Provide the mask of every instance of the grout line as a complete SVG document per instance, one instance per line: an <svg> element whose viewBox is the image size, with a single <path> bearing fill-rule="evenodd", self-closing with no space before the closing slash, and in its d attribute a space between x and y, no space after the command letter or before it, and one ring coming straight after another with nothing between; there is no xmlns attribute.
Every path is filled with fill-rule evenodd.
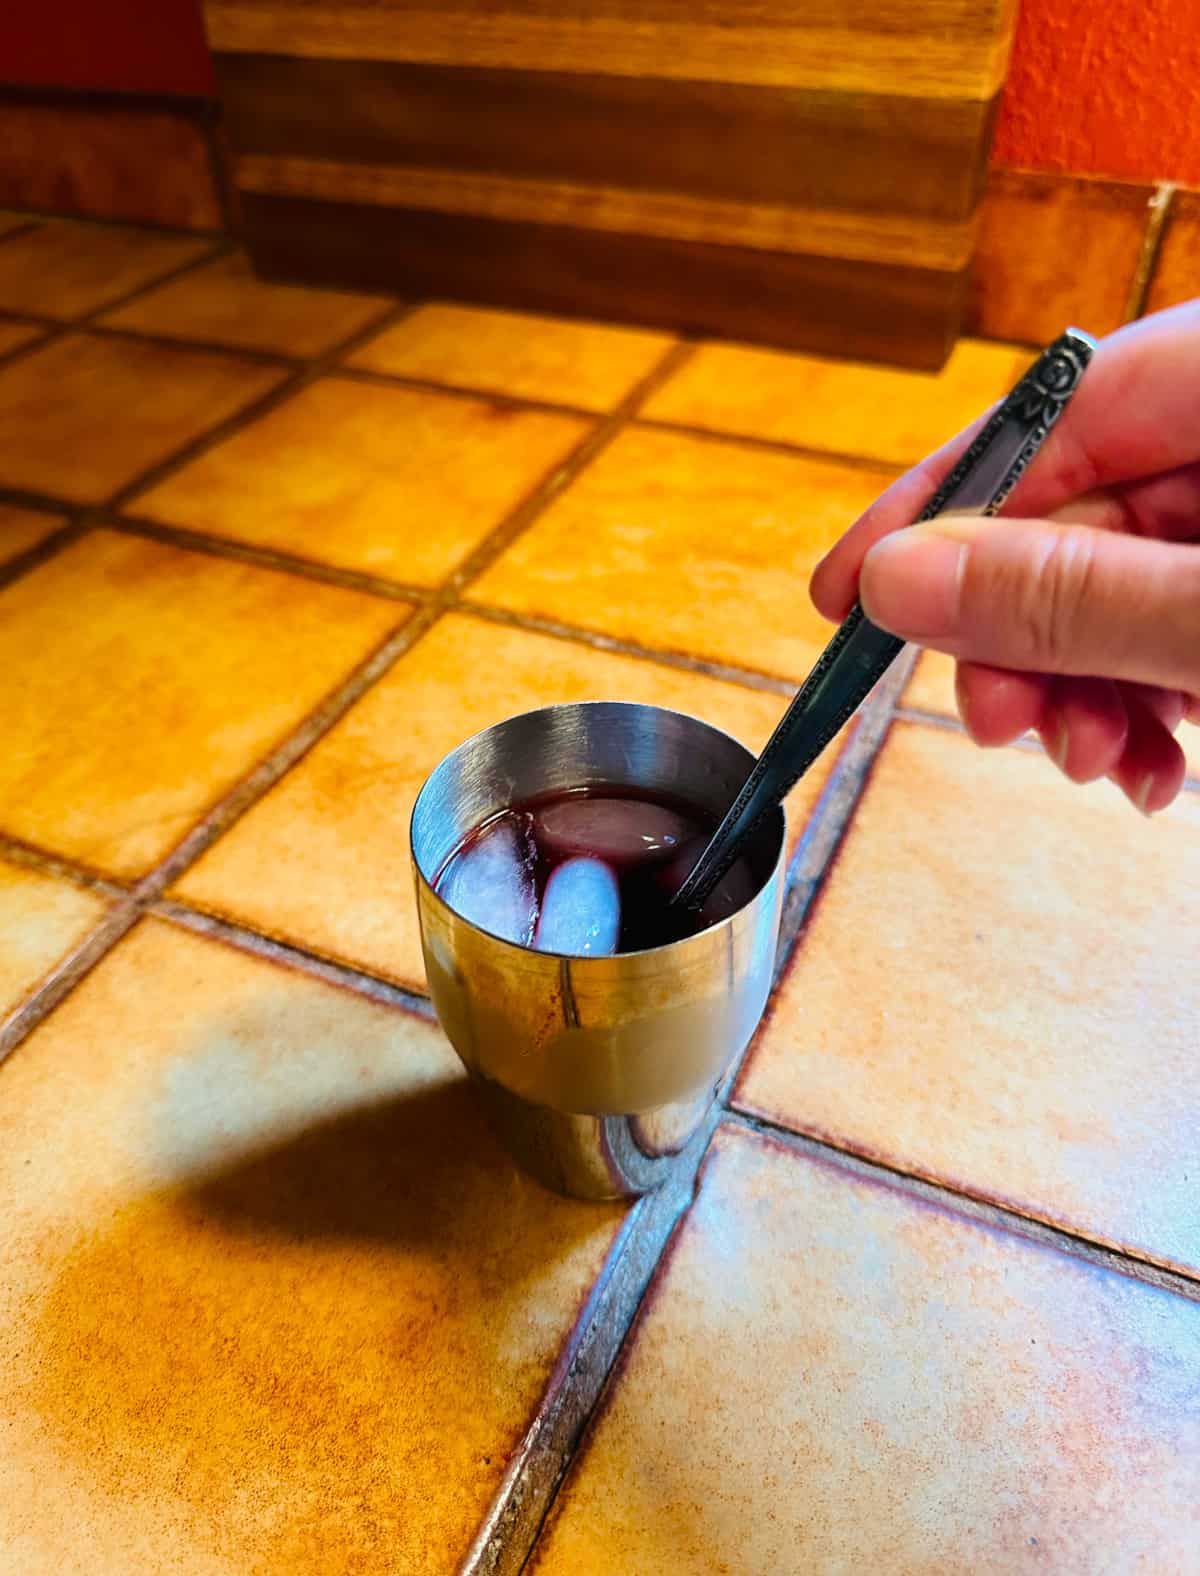
<svg viewBox="0 0 1200 1576"><path fill-rule="evenodd" d="M147 538L217 558L231 559L293 576L367 593L378 597L421 604L431 599L430 589L320 562L284 552L161 522L149 517L127 513L104 511L98 516L98 523L118 531Z"/></svg>
<svg viewBox="0 0 1200 1576"><path fill-rule="evenodd" d="M31 228L54 224L100 229L139 230L155 235L167 235L204 240L230 239L218 231L164 223L154 220L57 211L39 207L22 206L16 209L9 205L7 211L30 215ZM0 236L0 243L8 237ZM142 95L125 95L138 98Z"/></svg>
<svg viewBox="0 0 1200 1576"><path fill-rule="evenodd" d="M32 996L28 997L0 1026L0 1066L35 1028L42 1022L128 931L140 916L140 908L134 895L128 894L99 924L82 943L55 967Z"/></svg>
<svg viewBox="0 0 1200 1576"><path fill-rule="evenodd" d="M96 507L83 502L27 489L0 484L0 502L11 506L59 516L67 515L80 516Z"/></svg>
<svg viewBox="0 0 1200 1576"><path fill-rule="evenodd" d="M337 377L373 386L397 388L472 402L480 402L535 413L570 416L594 422L609 414L602 410L510 393L499 389L448 383L402 374L385 372L365 367L340 364L335 370Z"/></svg>
<svg viewBox="0 0 1200 1576"><path fill-rule="evenodd" d="M717 444L738 445L774 454L822 463L847 466L857 470L879 475L888 484L904 472L906 466L900 462L892 462L873 456L741 433L725 429L709 428L682 422L639 416L634 424L640 429L668 433Z"/></svg>
<svg viewBox="0 0 1200 1576"><path fill-rule="evenodd" d="M947 713L942 713L900 703L895 708L896 719L935 728L960 735L966 735L966 730L960 719Z"/></svg>
<svg viewBox="0 0 1200 1576"><path fill-rule="evenodd" d="M679 1156L673 1173L660 1187L637 1201L568 1340L560 1370L554 1377L514 1457L490 1509L458 1570L458 1576L520 1576L532 1554L559 1490L618 1370L619 1360L668 1245L695 1196L698 1174L712 1134L723 1114L714 1103L707 1120Z"/></svg>
<svg viewBox="0 0 1200 1576"><path fill-rule="evenodd" d="M112 300L108 300L64 324L65 328L84 328L92 325L103 315L131 304L158 289L204 267L234 250L233 242L223 237L213 243L210 236L208 245L203 247L195 256L132 288ZM197 237L199 242L205 237Z"/></svg>
<svg viewBox="0 0 1200 1576"><path fill-rule="evenodd" d="M115 899L127 897L130 887L114 878L31 843L0 832L0 859L71 883Z"/></svg>
<svg viewBox="0 0 1200 1576"><path fill-rule="evenodd" d="M19 238L43 227L49 216L33 215L28 220L0 233L0 245ZM23 213L27 210L20 209L16 210L10 209L9 212L19 212Z"/></svg>
<svg viewBox="0 0 1200 1576"><path fill-rule="evenodd" d="M915 707L898 705L894 714L896 720L925 727L931 727L969 739L967 731L959 718ZM1031 754L1045 755L1046 751L1039 738L1030 732L1005 745L996 748L1021 750ZM1200 777L1189 770L1183 780L1183 790L1189 792L1200 790Z"/></svg>
<svg viewBox="0 0 1200 1576"><path fill-rule="evenodd" d="M952 1212L972 1222L1086 1262L1091 1267L1117 1273L1157 1289L1200 1303L1200 1278L1122 1249L1111 1248L1080 1233L1022 1213L1014 1207L952 1185L924 1177L878 1157L864 1155L838 1143L796 1131L771 1118L743 1108L730 1108L724 1120L775 1142L815 1162L832 1166L862 1180L903 1193L921 1203Z"/></svg>
<svg viewBox="0 0 1200 1576"><path fill-rule="evenodd" d="M34 334L33 337L18 344L0 354L0 369L17 362L60 337L62 332L56 327L28 323L28 327L38 327L41 331Z"/></svg>
<svg viewBox="0 0 1200 1576"><path fill-rule="evenodd" d="M457 600L465 587L479 577L588 466L609 446L632 419L641 405L689 359L693 352L692 345L680 342L673 345L610 413L598 421L567 456L461 563L442 585L444 597Z"/></svg>
<svg viewBox="0 0 1200 1576"><path fill-rule="evenodd" d="M262 761L255 767L188 832L178 845L135 889L135 896L144 905L155 900L319 741L398 659L412 647L440 616L441 607L431 604L415 612L394 629L367 659L361 663Z"/></svg>
<svg viewBox="0 0 1200 1576"><path fill-rule="evenodd" d="M1139 318L1144 312L1146 301L1155 271L1166 225L1173 203L1176 187L1173 182L1159 182L1148 204L1148 217L1141 250L1134 271L1126 304L1123 321L1127 323Z"/></svg>
<svg viewBox="0 0 1200 1576"><path fill-rule="evenodd" d="M438 608L429 606L406 620L298 725L296 729L228 793L224 796L156 867L136 885L110 917L9 1019L0 1035L1 1061L75 988L171 883L290 769L398 657L408 650L440 614Z"/></svg>
<svg viewBox="0 0 1200 1576"><path fill-rule="evenodd" d="M29 311L0 305L0 320L19 323L29 326L47 329L60 327L62 321L48 314ZM0 243L7 238L0 234Z"/></svg>
<svg viewBox="0 0 1200 1576"><path fill-rule="evenodd" d="M260 348L194 336L174 335L159 331L144 331L118 324L95 321L76 327L92 336L140 344L168 350L188 350L232 357L251 363L277 368L281 371L301 371L311 363L306 359Z"/></svg>
<svg viewBox="0 0 1200 1576"><path fill-rule="evenodd" d="M436 1021L432 1003L427 996L355 966L331 959L172 899L160 898L147 904L147 912L195 933L387 1006L403 1010L431 1022Z"/></svg>
<svg viewBox="0 0 1200 1576"><path fill-rule="evenodd" d="M928 727L969 739L969 735L964 725L958 717L917 707L898 705L895 711L896 720L924 727ZM1018 749L1032 754L1045 755L1045 750L1037 736L1032 733L1026 733L1005 745L985 747L989 749Z"/></svg>
<svg viewBox="0 0 1200 1576"><path fill-rule="evenodd" d="M45 319L48 331L39 338L10 352L0 360L0 365L7 367L76 332L82 332L95 327L103 314L117 310L211 262L233 250L233 243L225 238L215 244L208 244L199 254L108 301L72 318L66 319ZM196 237L193 232L193 238L202 241L205 237Z"/></svg>
<svg viewBox="0 0 1200 1576"><path fill-rule="evenodd" d="M791 964L810 913L835 862L897 713L897 700L907 684L919 653L911 647L902 653L862 707L857 720L796 849L786 880L778 955L771 991L773 996ZM728 1099L741 1067L750 1053L750 1046L723 1082L722 1099Z"/></svg>
<svg viewBox="0 0 1200 1576"><path fill-rule="evenodd" d="M323 375L343 352L412 309L406 305L395 304L384 309L366 325L337 343L322 355L307 363L299 364L271 389L212 428L194 438L126 483L108 499L105 508L109 511L119 510L139 494L157 485L203 454L288 401L291 397Z"/></svg>
<svg viewBox="0 0 1200 1576"><path fill-rule="evenodd" d="M67 521L48 536L0 566L0 591L4 588L58 554L84 534L87 528L82 516Z"/></svg>
<svg viewBox="0 0 1200 1576"><path fill-rule="evenodd" d="M603 410L511 393L498 389L447 383L401 374L383 372L358 366L339 365L335 370L338 377L373 386L397 388L470 402L482 403L532 413L574 417L594 423L612 414Z"/></svg>
<svg viewBox="0 0 1200 1576"><path fill-rule="evenodd" d="M465 598L456 604L456 611L485 621L555 638L571 644L582 645L604 652L632 657L765 692L789 697L795 694L799 684L782 677L718 662L669 649L658 649L539 616L513 612L501 607Z"/></svg>
<svg viewBox="0 0 1200 1576"><path fill-rule="evenodd" d="M563 1380L546 1399L460 1569L460 1576L518 1576L530 1559L559 1490L619 1372L619 1362L649 1288L675 1233L696 1194L700 1169L714 1131L727 1118L726 1099L750 1048L746 1048L726 1073L708 1113L661 1189L640 1200L607 1278L603 1294L575 1337L576 1347ZM865 785L869 768L884 741L897 695L907 681L916 653L903 655L865 708L820 800L792 862L788 883L794 895L804 887L805 903L789 900L797 933L810 898L831 863ZM795 940L785 941L782 934L776 978Z"/></svg>

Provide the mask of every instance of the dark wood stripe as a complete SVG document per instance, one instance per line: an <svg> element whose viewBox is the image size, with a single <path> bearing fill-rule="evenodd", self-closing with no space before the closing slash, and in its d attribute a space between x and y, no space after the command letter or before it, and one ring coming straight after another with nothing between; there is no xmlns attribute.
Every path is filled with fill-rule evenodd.
<svg viewBox="0 0 1200 1576"><path fill-rule="evenodd" d="M976 205L994 101L932 100L633 77L227 54L216 60L230 140L239 152L474 171L763 203L896 213L947 220L967 218Z"/></svg>
<svg viewBox="0 0 1200 1576"><path fill-rule="evenodd" d="M243 223L257 266L269 276L414 296L426 294L672 328L677 331L933 368L944 363L957 329L965 280L962 274L664 240L657 238L258 194L242 195Z"/></svg>

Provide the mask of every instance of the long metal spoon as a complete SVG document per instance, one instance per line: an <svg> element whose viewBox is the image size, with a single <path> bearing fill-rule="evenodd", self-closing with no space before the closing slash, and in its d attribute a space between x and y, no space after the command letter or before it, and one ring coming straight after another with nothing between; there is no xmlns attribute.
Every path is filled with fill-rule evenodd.
<svg viewBox="0 0 1200 1576"><path fill-rule="evenodd" d="M678 905L700 908L764 816L782 801L854 713L903 648L904 642L869 622L857 603L828 645L778 725L728 812L672 901ZM951 511L989 515L998 512L1074 393L1095 349L1095 341L1081 330L1069 329L1042 353L1036 363L998 407L914 524Z"/></svg>

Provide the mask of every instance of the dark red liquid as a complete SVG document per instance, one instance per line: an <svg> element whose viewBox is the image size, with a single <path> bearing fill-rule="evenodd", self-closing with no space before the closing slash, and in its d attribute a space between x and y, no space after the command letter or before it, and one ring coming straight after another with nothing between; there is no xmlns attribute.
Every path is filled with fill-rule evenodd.
<svg viewBox="0 0 1200 1576"><path fill-rule="evenodd" d="M716 828L717 820L695 806L673 799L606 788L580 788L513 805L472 832L445 862L433 885L450 907L485 930L539 950L576 955L599 955L648 949L690 936L734 912L752 898L757 885L745 861L737 861L699 912L673 906L671 900Z"/></svg>

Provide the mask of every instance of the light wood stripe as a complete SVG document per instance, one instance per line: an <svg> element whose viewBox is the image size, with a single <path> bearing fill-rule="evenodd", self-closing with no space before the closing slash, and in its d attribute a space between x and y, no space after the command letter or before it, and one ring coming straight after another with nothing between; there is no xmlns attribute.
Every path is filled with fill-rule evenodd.
<svg viewBox="0 0 1200 1576"><path fill-rule="evenodd" d="M925 99L986 101L1004 81L1017 0L895 0L870 6L862 27L850 25L844 3L807 7L809 21L800 23L796 4L747 4L744 21L736 4L691 5L696 18L644 14L655 8L630 5L628 14L571 14L567 6L495 10L463 3L430 9L396 3L364 4L298 3L286 0L206 0L208 38L214 50L331 59L381 60L430 64L613 74L789 87L829 92L879 93Z"/></svg>
<svg viewBox="0 0 1200 1576"><path fill-rule="evenodd" d="M651 236L669 239L956 272L968 263L974 240L974 221L943 222L892 215L871 215L741 203L583 185L393 165L386 166L247 154L236 162L238 187L250 192L402 208Z"/></svg>

